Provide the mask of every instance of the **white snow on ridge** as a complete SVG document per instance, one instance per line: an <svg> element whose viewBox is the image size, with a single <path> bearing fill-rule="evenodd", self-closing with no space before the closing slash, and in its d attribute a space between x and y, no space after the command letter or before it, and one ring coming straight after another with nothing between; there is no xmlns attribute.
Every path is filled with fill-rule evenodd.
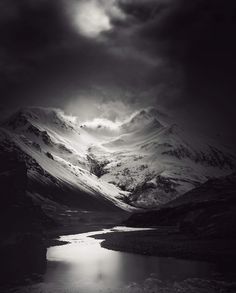
<svg viewBox="0 0 236 293"><path fill-rule="evenodd" d="M116 205L127 210L137 207L153 208L174 198L188 191L209 178L224 175L231 173L235 165L235 158L228 150L217 147L212 142L206 142L193 137L175 125L169 125L164 114L152 108L142 110L136 113L128 120L123 123L112 124L107 121L96 120L79 125L75 118L66 116L63 112L54 109L34 108L28 108L20 111L7 120L2 126L2 131L24 152L37 161L42 168L61 182L65 182L78 189L95 196L101 196L111 201Z"/></svg>

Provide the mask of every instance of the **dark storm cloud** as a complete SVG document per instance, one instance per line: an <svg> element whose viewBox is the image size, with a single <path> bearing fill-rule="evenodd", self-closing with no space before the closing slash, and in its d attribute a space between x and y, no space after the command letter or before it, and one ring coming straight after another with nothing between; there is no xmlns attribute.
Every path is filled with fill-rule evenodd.
<svg viewBox="0 0 236 293"><path fill-rule="evenodd" d="M118 98L122 102L138 106L160 105L183 112L191 113L195 112L204 117L206 125L221 117L218 123L226 127L234 122L235 93L236 43L235 35L236 29L236 1L210 0L195 0L191 1L177 0L91 0L87 1L63 0L2 0L0 4L0 82L1 96L10 104L37 104L57 106L64 106L82 95L91 97L102 96L100 100L105 103ZM69 6L84 2L97 3L98 7L103 7L111 23L106 23L107 19L101 25L110 27L99 36L87 37L77 29L72 20L72 15L68 11ZM100 18L100 13L95 18Z"/></svg>
<svg viewBox="0 0 236 293"><path fill-rule="evenodd" d="M135 47L156 59L161 58L164 66L158 66L150 72L149 85L157 87L157 103L162 102L168 107L195 118L198 124L205 123L206 128L209 124L213 131L227 131L233 133L232 128L236 121L234 111L236 104L235 100L236 96L236 41L235 37L236 29L236 1L202 0L186 1L182 0L164 1L138 1L132 0L124 1L120 0L120 6L129 16L129 23L133 23L135 35L134 41ZM160 84L167 84L160 96L158 90Z"/></svg>
<svg viewBox="0 0 236 293"><path fill-rule="evenodd" d="M59 42L67 33L60 10L60 5L55 1L31 1L27 0L19 1L9 0L1 1L0 14L0 27L1 77L1 95L3 99L17 100L21 98L20 95L23 94L33 86L34 82L47 72L49 65L43 73L43 64L44 58L55 44Z"/></svg>
<svg viewBox="0 0 236 293"><path fill-rule="evenodd" d="M221 86L224 93L226 85L230 86L230 91L234 89L235 70L236 60L236 40L234 36L236 32L236 5L235 1L212 0L202 0L186 1L182 0L164 1L134 1L129 0L127 1L120 1L120 6L133 20L136 25L135 46L146 52L153 54L153 58L164 58L170 65L182 67L186 80L185 86L194 91L201 88L196 86L202 84L210 97L217 93ZM204 96L204 90L199 97Z"/></svg>
<svg viewBox="0 0 236 293"><path fill-rule="evenodd" d="M76 96L78 92L87 90L91 92L90 88L98 86L107 87L109 93L112 87L123 87L125 88L138 83L137 78L141 77L142 73L137 73L137 69L141 66L145 69L143 62L132 56L128 58L121 54L114 54L109 48L107 42L85 37L80 34L74 25L67 10L67 6L73 1L67 1L53 0L49 1L43 0L38 1L30 0L25 0L19 1L15 0L6 0L1 2L0 17L0 53L1 97L5 100L5 104L21 105L28 104L42 104L58 106L64 106L69 98Z"/></svg>
<svg viewBox="0 0 236 293"><path fill-rule="evenodd" d="M186 93L188 97L184 102L189 102L192 100L199 99L215 102L225 101L225 95L231 102L235 95L235 86L234 82L235 76L236 54L236 42L234 36L236 29L236 1L206 0L185 1L181 0L176 2L163 19L161 25L157 23L157 27L152 27L151 32L156 32L160 40L167 44L165 49L170 59L178 63L182 68L184 72L186 80L185 81Z"/></svg>

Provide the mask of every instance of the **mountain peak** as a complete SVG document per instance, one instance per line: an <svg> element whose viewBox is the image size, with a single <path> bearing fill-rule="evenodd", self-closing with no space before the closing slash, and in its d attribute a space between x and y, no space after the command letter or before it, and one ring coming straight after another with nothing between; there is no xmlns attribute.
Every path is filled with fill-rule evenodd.
<svg viewBox="0 0 236 293"><path fill-rule="evenodd" d="M129 132L138 130L141 127L149 125L156 126L154 127L159 128L163 126L161 122L158 120L159 116L164 115L158 110L154 108L146 108L134 113L129 119L129 120L125 122L122 126L122 127L124 130Z"/></svg>
<svg viewBox="0 0 236 293"><path fill-rule="evenodd" d="M55 126L65 130L73 130L75 126L75 121L74 117L71 117L64 114L61 110L53 108L33 107L25 107L27 108L22 108L9 117L3 124L9 127L14 129L23 127L30 124L34 124L37 123L45 125Z"/></svg>

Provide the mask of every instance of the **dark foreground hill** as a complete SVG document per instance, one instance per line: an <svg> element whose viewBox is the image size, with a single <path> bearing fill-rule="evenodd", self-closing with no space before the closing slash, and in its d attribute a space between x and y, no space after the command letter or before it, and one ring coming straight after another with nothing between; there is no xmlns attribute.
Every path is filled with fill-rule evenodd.
<svg viewBox="0 0 236 293"><path fill-rule="evenodd" d="M107 234L101 238L106 240L101 245L109 249L135 253L168 257L172 257L210 261L215 263L219 263L223 270L233 270L236 258L236 177L235 174L212 180L210 180L201 186L187 193L178 199L157 210L132 214L123 224L127 226L138 227L153 227L154 230Z"/></svg>
<svg viewBox="0 0 236 293"><path fill-rule="evenodd" d="M236 173L228 176L210 180L203 184L199 187L187 193L158 210L144 213L137 213L133 215L124 223L129 226L143 226L147 227L154 226L177 226L182 231L194 234L200 237L236 238Z"/></svg>
<svg viewBox="0 0 236 293"><path fill-rule="evenodd" d="M27 193L27 169L25 163L20 161L12 154L1 153L0 178L1 197L0 214L0 229L1 233L0 250L0 257L2 270L0 276L0 283L6 283L9 279L13 283L28 275L36 275L44 272L46 265L46 247L43 240L43 230L56 226L54 221L44 213L41 207L35 204Z"/></svg>

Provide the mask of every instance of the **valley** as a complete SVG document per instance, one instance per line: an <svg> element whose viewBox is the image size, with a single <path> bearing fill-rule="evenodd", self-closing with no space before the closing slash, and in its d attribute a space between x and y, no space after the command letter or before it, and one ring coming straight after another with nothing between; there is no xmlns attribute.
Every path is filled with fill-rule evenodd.
<svg viewBox="0 0 236 293"><path fill-rule="evenodd" d="M155 262L160 258L172 258L189 261L188 266L194 267L196 262L204 261L209 265L226 265L232 273L232 262L235 262L235 210L235 192L236 188L235 171L236 157L231 149L220 145L214 140L201 137L194 137L172 122L168 116L153 108L149 108L136 112L124 121L115 124L105 120L86 121L82 123L58 110L47 108L23 108L1 122L0 133L0 182L2 193L1 218L1 228L3 239L0 244L0 256L3 261L4 272L0 280L7 292L6 284L11 282L11 286L24 286L18 292L23 292L29 288L29 292L48 292L48 286L44 287L48 270L56 273L57 269L49 260L47 252L54 248L60 250L61 245L70 248L70 237L76 234L79 238L89 232L95 240L97 247L101 245L104 256L108 253L116 255L124 264L123 270L128 270L125 262L126 252L135 263L140 257L146 267L149 257ZM204 285L208 290L212 286L216 286L212 292L234 292L234 287L222 274L221 278L213 278L213 283ZM173 292L177 289L158 276L154 281L153 288L162 292ZM144 274L143 283L132 291L130 287L124 292L142 292L139 286L146 286L148 275ZM180 291L188 290L190 285L179 280ZM112 226L122 226L123 231L112 230ZM191 283L194 292L200 292L195 285ZM142 228L137 232L127 227ZM190 278L200 276L194 271ZM104 229L108 229L106 234L99 235ZM175 267L175 260L168 265ZM141 231L146 228L154 230ZM12 281L14 274L18 277ZM227 283L222 286L221 280Z"/></svg>

